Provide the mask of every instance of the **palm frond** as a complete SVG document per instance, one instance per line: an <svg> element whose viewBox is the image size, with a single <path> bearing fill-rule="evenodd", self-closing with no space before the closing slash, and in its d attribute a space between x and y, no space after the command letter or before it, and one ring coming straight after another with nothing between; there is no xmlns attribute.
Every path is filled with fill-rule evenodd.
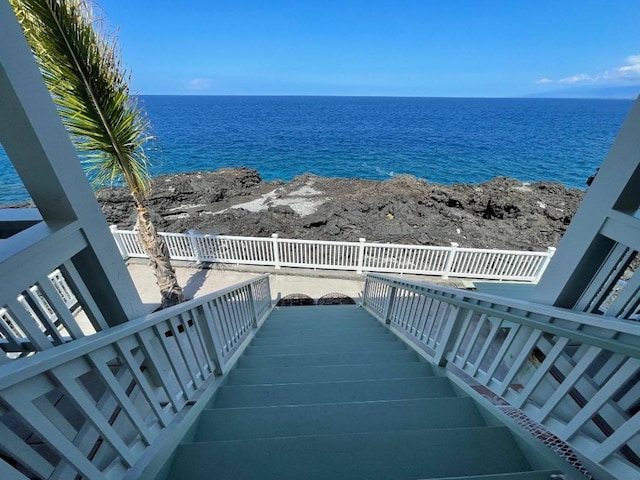
<svg viewBox="0 0 640 480"><path fill-rule="evenodd" d="M121 178L135 194L145 194L149 185L148 162L143 146L151 138L148 134L149 124L135 98L130 95L128 84L130 78L122 67L115 41L94 17L94 5L85 0L10 0L16 14L22 25L46 82L63 120L79 151L87 152L85 166L96 183L110 183Z"/></svg>

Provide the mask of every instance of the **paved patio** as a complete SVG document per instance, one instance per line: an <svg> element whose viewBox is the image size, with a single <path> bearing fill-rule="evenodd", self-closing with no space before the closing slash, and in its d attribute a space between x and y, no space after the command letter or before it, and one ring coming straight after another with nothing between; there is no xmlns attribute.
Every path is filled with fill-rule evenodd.
<svg viewBox="0 0 640 480"><path fill-rule="evenodd" d="M173 262L179 282L188 299L199 297L266 273L270 273L270 285L273 299L279 294L283 297L294 294L304 294L316 300L326 295L337 293L346 295L357 301L362 293L364 285L365 276L352 272L332 270L316 270L296 268L285 268L277 269L266 267L241 266L220 264L200 266L187 262ZM159 305L159 292L154 275L146 260L130 259L127 264L130 273L143 302L153 308ZM443 279L439 277L408 275L403 275L402 278L457 287L465 287L465 281L458 279Z"/></svg>
<svg viewBox="0 0 640 480"><path fill-rule="evenodd" d="M357 301L363 289L364 283L364 276L352 273L330 272L322 272L300 269L238 268L233 268L222 265L215 265L206 268L195 265L175 265L177 277L188 299L203 296L210 293L266 273L270 273L270 287L274 299L279 293L281 297L293 294L302 294L310 296L316 300L325 295L333 293L340 293L348 296ZM128 269L144 304L148 304L153 308L159 305L159 292L152 269L145 262L128 261Z"/></svg>

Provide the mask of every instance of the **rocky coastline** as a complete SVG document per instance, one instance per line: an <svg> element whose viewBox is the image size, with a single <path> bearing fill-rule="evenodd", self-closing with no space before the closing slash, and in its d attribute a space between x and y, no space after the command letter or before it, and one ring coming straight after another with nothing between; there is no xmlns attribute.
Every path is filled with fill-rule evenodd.
<svg viewBox="0 0 640 480"><path fill-rule="evenodd" d="M462 247L540 250L557 245L584 194L581 190L565 188L561 183L545 182L526 183L499 176L485 183L444 185L431 183L404 174L384 181L322 177L306 174L287 182L264 182L257 171L245 168L229 168L211 172L196 172L161 176L154 179L148 204L158 231L183 232L193 229L201 233L265 237L277 232L281 238L354 241L362 237L376 242L430 245L447 245L455 241ZM126 188L106 188L97 191L96 195L108 222L129 230L134 226L136 215Z"/></svg>

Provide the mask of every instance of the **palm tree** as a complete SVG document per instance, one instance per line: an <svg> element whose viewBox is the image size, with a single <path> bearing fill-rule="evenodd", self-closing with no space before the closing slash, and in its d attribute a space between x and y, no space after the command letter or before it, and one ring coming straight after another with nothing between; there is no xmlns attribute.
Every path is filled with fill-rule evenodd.
<svg viewBox="0 0 640 480"><path fill-rule="evenodd" d="M122 67L115 41L104 29L99 30L93 15L94 5L87 0L10 0L23 29L61 116L78 150L87 154L83 162L94 182L102 186L122 179L130 190L138 215L139 237L156 275L162 298L162 306L167 307L184 301L183 293L170 262L167 247L153 226L145 202L150 186L148 163L144 148L145 143L151 138L148 134L149 123L129 91L129 76Z"/></svg>

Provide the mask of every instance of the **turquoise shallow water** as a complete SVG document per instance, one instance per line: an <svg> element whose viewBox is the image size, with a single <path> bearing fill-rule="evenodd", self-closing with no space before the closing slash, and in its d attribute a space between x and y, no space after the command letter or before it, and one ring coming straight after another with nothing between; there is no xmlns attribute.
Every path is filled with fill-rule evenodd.
<svg viewBox="0 0 640 480"><path fill-rule="evenodd" d="M142 96L142 100L152 124L156 139L149 149L152 175L200 170L212 170L227 166L245 166L257 169L265 180L288 179L306 172L327 176L356 177L382 180L396 174L407 173L439 183L477 183L499 175L517 178L524 181L549 180L561 182L569 187L584 188L586 179L602 163L632 103L628 100L497 99L345 97L278 97ZM0 204L20 201L29 198L4 153L0 150Z"/></svg>

